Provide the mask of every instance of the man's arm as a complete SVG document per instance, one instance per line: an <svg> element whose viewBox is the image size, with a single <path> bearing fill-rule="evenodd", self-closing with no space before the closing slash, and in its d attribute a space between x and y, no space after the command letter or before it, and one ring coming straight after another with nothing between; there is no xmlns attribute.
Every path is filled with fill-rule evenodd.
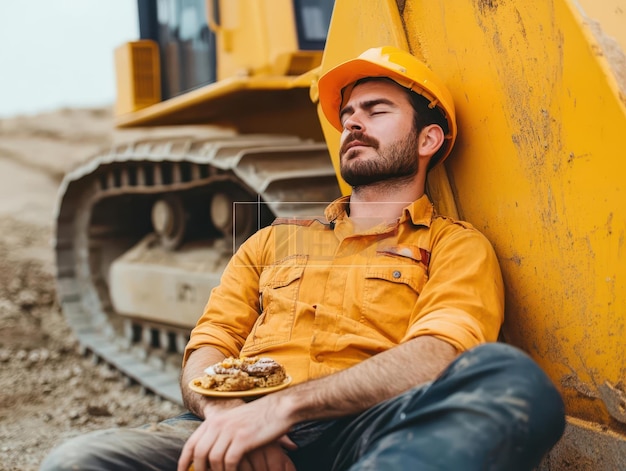
<svg viewBox="0 0 626 471"><path fill-rule="evenodd" d="M244 403L241 399L216 399L201 395L191 390L188 385L192 380L205 374L204 370L209 366L224 360L225 356L217 349L209 346L205 346L194 351L189 357L182 372L180 382L183 401L184 405L192 412L200 418L205 419L206 407L227 408L235 407Z"/></svg>
<svg viewBox="0 0 626 471"><path fill-rule="evenodd" d="M259 246L265 246L269 231L262 229L247 240L232 257L221 278L220 285L211 292L210 298L201 317L193 331L186 347L180 383L184 405L199 417L206 418L204 409L208 406L229 407L242 404L241 400L231 400L208 398L190 390L188 385L191 380L204 375L204 370L209 366L224 360L225 356L224 352L231 352L231 356L237 356L245 340L259 316L259 283L260 267L265 262L256 258L260 251Z"/></svg>
<svg viewBox="0 0 626 471"><path fill-rule="evenodd" d="M288 388L233 409L213 414L211 418L212 426L192 444L186 445L179 462L179 470L184 469L195 459L194 466L199 470L207 469L201 457L207 457L212 471L235 471L244 456L251 451L273 441L286 434L293 425L306 420L335 418L359 413L378 403L395 396L413 387L435 379L457 355L456 349L447 343L431 336L421 336L372 357L350 368L335 374Z"/></svg>
<svg viewBox="0 0 626 471"><path fill-rule="evenodd" d="M359 413L385 400L396 396L418 385L434 380L454 359L458 353L450 344L430 336L421 336L374 356L350 368L336 374L298 385L285 391L284 395L275 397L281 402L279 407L284 408L290 422L296 423L306 420L334 418Z"/></svg>

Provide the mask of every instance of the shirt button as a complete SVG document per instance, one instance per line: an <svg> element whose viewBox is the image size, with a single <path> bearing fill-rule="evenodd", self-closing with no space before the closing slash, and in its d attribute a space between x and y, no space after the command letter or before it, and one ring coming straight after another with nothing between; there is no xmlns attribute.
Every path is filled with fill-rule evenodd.
<svg viewBox="0 0 626 471"><path fill-rule="evenodd" d="M395 279L396 277L396 279L401 277L401 272L397 270L392 273L392 275Z"/></svg>
<svg viewBox="0 0 626 471"><path fill-rule="evenodd" d="M315 355L317 356L315 357L317 361L321 363L322 361L323 363L324 356L321 354L317 354L319 355Z"/></svg>

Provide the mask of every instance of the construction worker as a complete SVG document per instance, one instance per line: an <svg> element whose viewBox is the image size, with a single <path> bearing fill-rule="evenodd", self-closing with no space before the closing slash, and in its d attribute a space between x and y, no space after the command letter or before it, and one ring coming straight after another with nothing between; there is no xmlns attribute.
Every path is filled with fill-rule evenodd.
<svg viewBox="0 0 626 471"><path fill-rule="evenodd" d="M495 253L485 237L467 223L436 215L425 191L426 173L450 154L457 132L453 101L444 84L424 64L405 51L391 47L374 48L328 71L319 80L320 105L326 118L341 134L340 171L353 193L330 204L322 218L278 220L246 241L233 257L190 338L185 352L181 389L189 413L148 429L111 430L83 436L60 447L47 458L41 469L161 469L229 471L266 470L531 470L560 438L564 428L563 400L548 378L528 356L514 347L496 342L504 311L503 283ZM293 382L289 387L246 403L242 398L211 398L193 391L188 384L209 366L231 356L267 356L284 365Z"/></svg>

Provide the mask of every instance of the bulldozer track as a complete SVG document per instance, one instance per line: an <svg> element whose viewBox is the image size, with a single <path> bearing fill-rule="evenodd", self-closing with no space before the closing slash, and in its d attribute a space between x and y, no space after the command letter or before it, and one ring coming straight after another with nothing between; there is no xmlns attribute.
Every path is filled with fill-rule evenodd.
<svg viewBox="0 0 626 471"><path fill-rule="evenodd" d="M178 138L143 141L117 146L67 173L60 187L56 209L55 251L57 262L57 291L63 312L76 335L82 352L119 370L130 382L140 384L145 390L177 403L182 403L178 382L182 356L191 327L116 313L108 292L108 269L114 260L151 232L145 213L155 198L172 193L188 193L199 199L215 185L236 185L264 202L276 217L322 214L324 206L339 194L335 175L325 144L301 140L292 136L249 135L245 136L198 138Z"/></svg>

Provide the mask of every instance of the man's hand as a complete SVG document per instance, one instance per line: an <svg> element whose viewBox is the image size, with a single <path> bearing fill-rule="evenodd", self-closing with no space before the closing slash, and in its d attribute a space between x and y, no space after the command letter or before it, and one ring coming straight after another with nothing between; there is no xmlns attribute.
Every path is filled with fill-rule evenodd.
<svg viewBox="0 0 626 471"><path fill-rule="evenodd" d="M193 462L196 471L206 471L208 462L211 471L236 471L250 453L270 444L291 443L285 435L294 424L309 420L331 419L360 413L376 404L433 379L458 355L456 349L445 341L429 336L421 336L378 354L352 367L334 374L296 385L268 395L249 403L226 409L210 403L205 405L200 415L205 417L205 421L190 438L183 449L179 463L178 471L187 471L187 467Z"/></svg>
<svg viewBox="0 0 626 471"><path fill-rule="evenodd" d="M205 414L206 419L185 444L179 460L178 471L186 471L193 461L194 471L233 471L296 470L285 453L283 447L292 449L296 446L287 438L286 434L292 424L288 421L285 414L281 414L277 398L278 392L247 404L228 410L217 410L207 407Z"/></svg>
<svg viewBox="0 0 626 471"><path fill-rule="evenodd" d="M297 471L293 463L286 454L284 448L278 444L273 443L261 447L251 452L244 456L238 468L238 471Z"/></svg>

